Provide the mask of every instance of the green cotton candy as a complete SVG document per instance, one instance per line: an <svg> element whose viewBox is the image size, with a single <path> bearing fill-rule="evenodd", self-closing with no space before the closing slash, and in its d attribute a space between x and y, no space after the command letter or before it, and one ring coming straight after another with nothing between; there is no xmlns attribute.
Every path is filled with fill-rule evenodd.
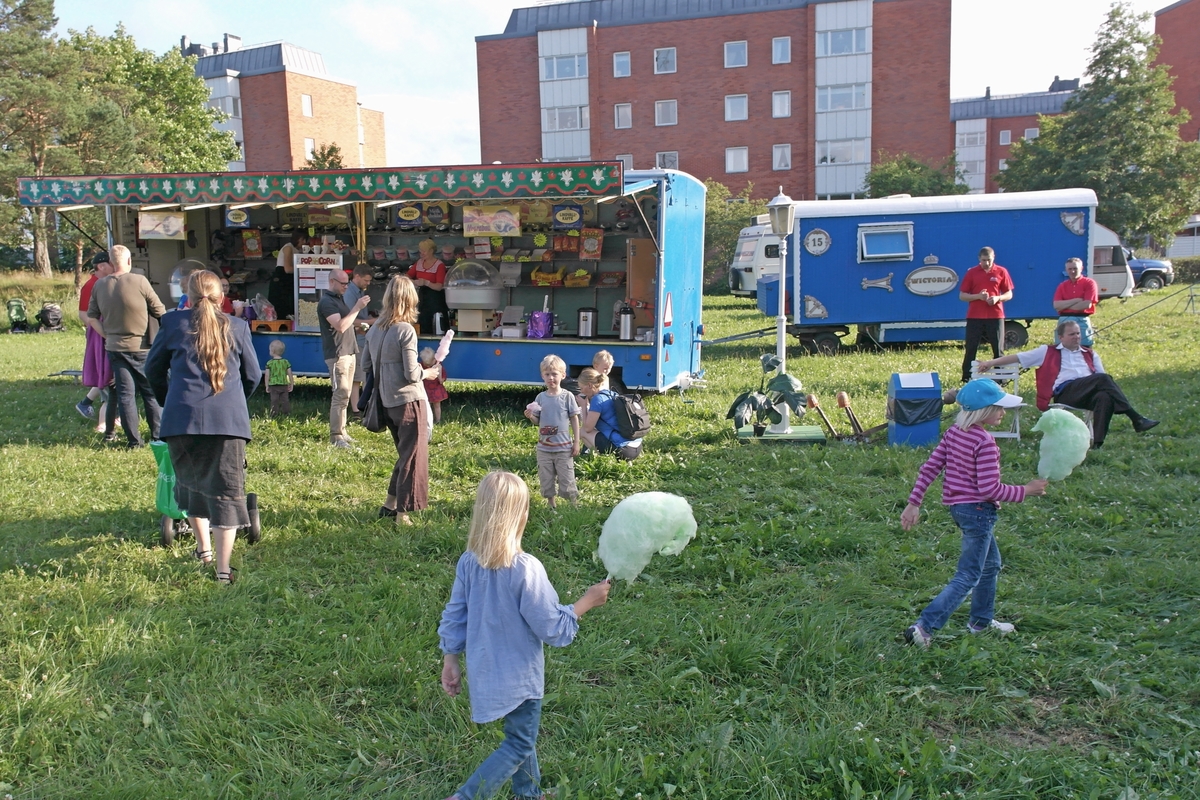
<svg viewBox="0 0 1200 800"><path fill-rule="evenodd" d="M1040 456L1038 470L1039 477L1048 480L1061 480L1070 475L1074 468L1084 461L1090 446L1090 434L1085 423L1073 414L1061 409L1050 409L1044 413L1032 429L1044 434L1040 446Z"/></svg>
<svg viewBox="0 0 1200 800"><path fill-rule="evenodd" d="M605 522L599 539L598 554L611 577L631 581L641 574L655 553L663 555L678 555L696 534L697 524L688 501L676 495L660 492L648 492L631 495L619 502Z"/></svg>

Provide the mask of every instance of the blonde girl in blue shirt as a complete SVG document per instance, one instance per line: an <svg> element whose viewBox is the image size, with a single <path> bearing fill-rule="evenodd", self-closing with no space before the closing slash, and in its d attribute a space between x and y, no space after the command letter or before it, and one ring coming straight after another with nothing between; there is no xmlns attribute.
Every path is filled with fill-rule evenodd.
<svg viewBox="0 0 1200 800"><path fill-rule="evenodd" d="M485 476L479 485L469 530L466 552L459 559L450 599L444 610L438 632L444 657L441 683L448 696L457 696L463 687L460 654L465 652L470 683L471 719L478 724L504 718L504 741L448 800L473 800L493 797L510 778L516 798L542 798L536 748L544 686L543 643L565 648L576 637L580 618L589 610L607 602L610 584L605 580L590 587L572 606L561 605L540 561L521 550L521 540L528 517L529 491L523 480L513 473L496 471Z"/></svg>

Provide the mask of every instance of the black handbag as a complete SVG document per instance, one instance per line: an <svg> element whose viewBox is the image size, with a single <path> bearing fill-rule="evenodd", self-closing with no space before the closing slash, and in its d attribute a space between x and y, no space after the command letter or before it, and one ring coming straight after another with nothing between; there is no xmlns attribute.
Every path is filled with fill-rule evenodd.
<svg viewBox="0 0 1200 800"><path fill-rule="evenodd" d="M386 429L387 411L383 405L380 392L379 365L379 357L382 352L373 354L371 372L366 375L360 395L359 409L362 413L362 424L369 432L381 432Z"/></svg>

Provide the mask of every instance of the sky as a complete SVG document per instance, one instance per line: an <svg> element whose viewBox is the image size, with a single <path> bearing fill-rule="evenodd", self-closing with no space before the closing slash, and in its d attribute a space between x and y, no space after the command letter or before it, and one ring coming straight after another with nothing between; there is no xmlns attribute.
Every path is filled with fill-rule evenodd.
<svg viewBox="0 0 1200 800"><path fill-rule="evenodd" d="M322 54L330 76L357 84L360 103L385 113L389 166L471 164L479 162L477 71L474 37L503 32L512 8L536 5L538 0L341 0L333 5L326 0L125 0L119 3L90 0L55 0L60 33L92 27L102 34L111 34L120 23L141 47L161 53L179 45L181 35L201 43L221 42L224 32L241 36L245 45L282 40ZM989 86L993 95L1046 91L1056 74L1065 79L1083 77L1091 44L1110 7L1109 0L952 0L951 98L981 97ZM1174 0L1128 0L1136 12L1152 12L1169 6Z"/></svg>

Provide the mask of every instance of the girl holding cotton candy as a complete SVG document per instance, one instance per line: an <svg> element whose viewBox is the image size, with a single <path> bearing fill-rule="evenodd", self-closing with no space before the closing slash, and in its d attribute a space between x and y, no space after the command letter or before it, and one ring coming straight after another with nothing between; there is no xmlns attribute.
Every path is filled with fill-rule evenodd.
<svg viewBox="0 0 1200 800"><path fill-rule="evenodd" d="M917 621L903 632L908 643L928 648L934 632L942 627L969 593L972 597L968 629L972 634L992 630L1004 635L1015 631L1014 625L996 620L993 615L997 580L1002 563L993 532L1000 502L1022 502L1028 495L1045 495L1047 480L1036 479L1021 487L1000 483L1000 450L984 426L996 426L1003 420L1006 409L1024 405L1020 397L1004 392L993 380L977 379L969 382L958 392L956 399L962 408L954 425L948 429L923 466L901 517L902 528L909 531L919 522L921 502L926 491L939 474L945 472L942 501L963 534L961 552L956 572L945 588L922 612Z"/></svg>
<svg viewBox="0 0 1200 800"><path fill-rule="evenodd" d="M493 797L511 777L513 794L519 797L541 797L536 745L544 687L544 643L563 648L572 642L578 631L580 618L588 611L607 602L610 585L607 580L592 585L572 606L562 605L539 560L521 550L522 537L528 519L529 491L523 480L510 472L493 472L484 477L478 488L465 552L458 561L453 587L438 629L444 660L441 682L446 693L455 697L462 689L461 653L466 653L472 720L480 724L504 718L504 741L447 800L472 800Z"/></svg>

